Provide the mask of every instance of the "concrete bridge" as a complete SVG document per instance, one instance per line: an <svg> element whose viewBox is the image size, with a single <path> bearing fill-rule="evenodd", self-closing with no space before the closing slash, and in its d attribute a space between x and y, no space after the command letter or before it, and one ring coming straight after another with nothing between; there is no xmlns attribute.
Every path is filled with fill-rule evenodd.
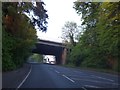
<svg viewBox="0 0 120 90"><path fill-rule="evenodd" d="M56 58L56 64L65 64L67 51L68 50L65 44L51 41L45 40L38 40L38 42L36 44L36 48L33 49L32 52L35 53L46 55L54 55Z"/></svg>

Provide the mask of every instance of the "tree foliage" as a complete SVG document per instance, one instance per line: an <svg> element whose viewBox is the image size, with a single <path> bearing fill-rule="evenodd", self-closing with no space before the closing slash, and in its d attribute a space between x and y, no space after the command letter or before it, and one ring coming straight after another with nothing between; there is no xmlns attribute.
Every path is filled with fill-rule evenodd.
<svg viewBox="0 0 120 90"><path fill-rule="evenodd" d="M46 13L46 11L43 6L44 3L42 2L37 2L35 6L33 3L28 2L3 2L2 5L2 13L3 11L2 20L2 33L3 31L2 38L3 43L2 52L2 66L3 71L13 70L14 69L22 66L25 61L26 63L26 60L31 54L32 49L34 45L37 40L36 32L35 28L36 24L42 31L46 31L47 26L45 26L47 23L46 18L48 17ZM29 16L31 16L31 12L34 12L34 16L32 17L31 18L26 15L27 14L25 13L30 14Z"/></svg>
<svg viewBox="0 0 120 90"><path fill-rule="evenodd" d="M75 43L76 37L78 33L78 27L76 23L74 22L69 22L69 21L65 23L63 28L62 29L62 39L63 37L64 41L66 41L70 42L71 45L75 46Z"/></svg>
<svg viewBox="0 0 120 90"><path fill-rule="evenodd" d="M32 56L31 54L31 59L37 62L42 62L43 60L43 56L40 54L33 54Z"/></svg>
<svg viewBox="0 0 120 90"><path fill-rule="evenodd" d="M83 31L84 31L83 34L80 34L80 38L78 44L74 47L72 49L72 51L71 51L69 60L75 63L76 65L81 66L88 67L101 68L105 68L115 70L117 71L119 68L118 63L119 65L119 57L118 55L119 45L120 47L119 42L118 44L120 38L118 37L120 33L119 34L120 24L120 2L101 2L103 3L97 2L75 2L74 4L74 8L78 14L82 14L82 26L84 26Z"/></svg>

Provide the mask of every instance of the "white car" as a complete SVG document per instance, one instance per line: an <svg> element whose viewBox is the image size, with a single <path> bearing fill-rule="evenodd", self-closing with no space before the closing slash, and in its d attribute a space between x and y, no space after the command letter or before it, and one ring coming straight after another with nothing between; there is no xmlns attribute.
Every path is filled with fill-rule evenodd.
<svg viewBox="0 0 120 90"><path fill-rule="evenodd" d="M57 62L53 61L50 61L50 64L55 64Z"/></svg>

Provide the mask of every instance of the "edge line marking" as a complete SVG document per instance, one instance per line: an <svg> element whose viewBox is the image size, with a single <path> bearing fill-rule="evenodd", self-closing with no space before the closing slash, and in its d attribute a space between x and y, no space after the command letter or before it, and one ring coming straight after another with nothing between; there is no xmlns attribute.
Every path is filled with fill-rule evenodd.
<svg viewBox="0 0 120 90"><path fill-rule="evenodd" d="M26 76L23 80L19 85L17 88L17 89L21 87L22 85L26 80L30 74L32 69L32 65L30 69L30 70Z"/></svg>

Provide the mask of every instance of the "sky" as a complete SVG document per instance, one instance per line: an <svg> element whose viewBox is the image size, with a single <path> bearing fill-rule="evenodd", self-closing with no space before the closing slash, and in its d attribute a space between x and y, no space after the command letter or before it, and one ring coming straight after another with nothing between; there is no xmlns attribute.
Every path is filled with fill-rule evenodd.
<svg viewBox="0 0 120 90"><path fill-rule="evenodd" d="M47 19L48 23L47 32L44 32L37 30L37 34L38 38L45 40L48 40L58 42L62 42L61 36L62 34L62 28L64 25L66 21L71 21L76 22L79 26L81 22L80 16L78 15L73 7L74 4L72 3L77 0L43 0L46 5L45 8L47 11L47 13L49 17L48 21Z"/></svg>

